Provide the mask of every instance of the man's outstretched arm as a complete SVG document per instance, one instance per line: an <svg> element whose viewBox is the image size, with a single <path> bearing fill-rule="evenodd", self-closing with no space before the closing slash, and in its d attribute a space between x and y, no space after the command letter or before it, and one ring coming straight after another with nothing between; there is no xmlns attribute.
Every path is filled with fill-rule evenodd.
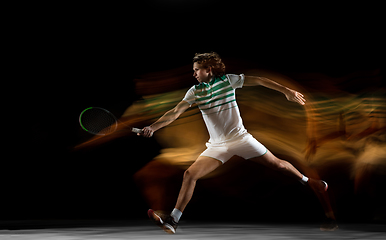
<svg viewBox="0 0 386 240"><path fill-rule="evenodd" d="M151 137L155 131L159 130L159 129L168 125L174 121L184 112L190 107L190 104L185 101L181 101L181 102L177 104L177 106L167 112L160 118L155 122L149 126L146 127L142 129L142 133L137 134L139 135L143 135L145 137Z"/></svg>
<svg viewBox="0 0 386 240"><path fill-rule="evenodd" d="M291 101L304 105L306 101L304 97L301 93L286 87L274 81L264 77L246 76L245 75L244 86L258 86L260 85L280 92L284 94L289 101Z"/></svg>

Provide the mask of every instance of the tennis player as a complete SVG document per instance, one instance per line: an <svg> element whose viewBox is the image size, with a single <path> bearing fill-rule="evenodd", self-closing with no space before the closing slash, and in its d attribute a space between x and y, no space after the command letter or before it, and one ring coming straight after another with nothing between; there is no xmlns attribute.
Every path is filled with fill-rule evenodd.
<svg viewBox="0 0 386 240"><path fill-rule="evenodd" d="M148 214L151 219L166 232L172 234L176 232L177 225L194 192L196 181L225 163L234 155L259 163L297 179L305 185L309 185L314 190L320 192L327 192L328 185L324 181L308 178L301 173L290 163L275 156L263 145L245 130L235 96L235 89L247 86L263 86L283 93L288 100L303 105L307 102L301 93L286 87L267 78L261 77L229 74L225 74L225 66L217 52L210 53L196 54L193 59L193 75L199 83L188 90L185 96L177 106L164 114L161 118L151 125L144 128L142 133L137 134L146 137L151 137L153 133L171 123L193 104L197 104L201 112L210 136L209 140L206 144L207 148L185 172L183 177L183 181L175 207L168 216L149 209Z"/></svg>

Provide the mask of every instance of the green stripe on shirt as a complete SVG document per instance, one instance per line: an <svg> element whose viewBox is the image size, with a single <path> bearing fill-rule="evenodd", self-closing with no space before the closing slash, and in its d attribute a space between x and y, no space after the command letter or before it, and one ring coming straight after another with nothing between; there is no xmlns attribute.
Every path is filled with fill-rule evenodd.
<svg viewBox="0 0 386 240"><path fill-rule="evenodd" d="M224 88L230 86L230 83L227 81L223 81L225 82L221 83L214 87L206 89L201 90L203 91L198 91L194 94L197 96L201 96L209 94L214 92L222 88Z"/></svg>
<svg viewBox="0 0 386 240"><path fill-rule="evenodd" d="M201 111L204 111L209 110L220 106L233 102L237 101L235 100L237 99L232 99L234 100L231 100L227 102L216 105L205 109L202 109L200 108Z"/></svg>
<svg viewBox="0 0 386 240"><path fill-rule="evenodd" d="M235 95L233 91L232 93L229 94L219 98L214 99L210 101L200 104L198 104L198 106L202 106L210 104L215 102L220 101L227 98Z"/></svg>
<svg viewBox="0 0 386 240"><path fill-rule="evenodd" d="M225 93L233 91L233 89L230 85L229 87L225 88L222 90L208 96L203 97L199 98L196 99L196 102L198 102L202 101L207 100L220 95Z"/></svg>

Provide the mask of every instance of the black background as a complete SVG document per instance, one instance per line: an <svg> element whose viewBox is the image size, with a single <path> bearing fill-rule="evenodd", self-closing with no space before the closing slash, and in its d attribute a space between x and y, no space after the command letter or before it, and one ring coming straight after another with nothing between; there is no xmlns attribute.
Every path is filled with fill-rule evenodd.
<svg viewBox="0 0 386 240"><path fill-rule="evenodd" d="M146 217L147 204L131 176L159 153L160 148L154 139L142 139L131 136L87 152L75 152L71 149L76 145L90 137L79 128L78 119L80 111L91 106L99 106L109 109L118 117L134 101L140 98L135 91L134 79L142 74L172 69L190 64L195 52L217 51L225 59L238 59L255 64L257 68L269 69L283 73L294 72L318 72L333 76L341 76L363 69L378 69L382 67L384 51L380 6L351 3L347 5L321 4L295 5L291 3L267 5L262 3L235 1L141 1L121 6L107 5L78 5L20 6L19 19L15 18L15 35L12 49L17 50L16 77L11 87L16 89L14 98L10 100L17 117L6 124L11 132L6 149L11 153L3 155L2 194L1 200L3 212L0 216L1 220L40 219L77 219L86 218L141 219ZM193 78L187 80L187 87L195 83ZM133 151L132 156L127 160L127 151ZM208 209L203 200L201 208Z"/></svg>

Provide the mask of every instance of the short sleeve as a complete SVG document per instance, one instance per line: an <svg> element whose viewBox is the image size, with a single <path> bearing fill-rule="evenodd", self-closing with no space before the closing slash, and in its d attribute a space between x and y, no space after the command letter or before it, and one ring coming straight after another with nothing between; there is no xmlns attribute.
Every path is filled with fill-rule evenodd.
<svg viewBox="0 0 386 240"><path fill-rule="evenodd" d="M238 88L242 88L242 87L244 83L244 74L237 75L235 74L227 74L226 76L228 79L230 83L233 88L234 89Z"/></svg>
<svg viewBox="0 0 386 240"><path fill-rule="evenodd" d="M194 86L190 88L185 95L185 98L184 96L183 101L185 101L189 103L191 106L195 101L195 95L194 90L195 92L195 88Z"/></svg>

